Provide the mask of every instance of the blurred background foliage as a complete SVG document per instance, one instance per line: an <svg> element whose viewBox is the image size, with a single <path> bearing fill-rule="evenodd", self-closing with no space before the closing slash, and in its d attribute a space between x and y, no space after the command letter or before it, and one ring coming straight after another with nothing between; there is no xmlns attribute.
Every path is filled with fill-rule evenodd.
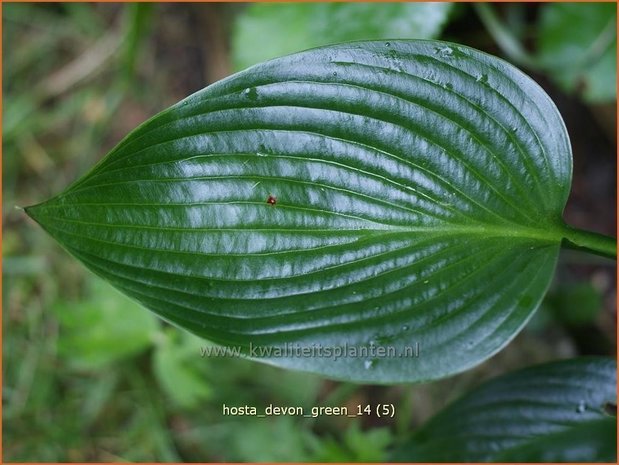
<svg viewBox="0 0 619 465"><path fill-rule="evenodd" d="M4 461L379 461L387 459L387 451L446 404L489 377L540 361L591 354L615 354L616 298L614 262L570 251L563 251L553 288L530 324L506 349L479 367L440 382L418 386L356 386L237 359L201 358L200 349L207 343L163 323L81 267L16 207L36 203L58 192L94 164L135 125L205 85L264 59L331 42L381 38L439 38L469 45L503 57L532 74L556 102L570 132L574 151L574 184L565 217L574 226L615 234L616 136L616 4L348 4L63 4L3 4L3 411ZM396 404L395 419L327 417L313 419L281 416L264 419L222 416L222 404L240 406L350 406L381 403Z"/></svg>

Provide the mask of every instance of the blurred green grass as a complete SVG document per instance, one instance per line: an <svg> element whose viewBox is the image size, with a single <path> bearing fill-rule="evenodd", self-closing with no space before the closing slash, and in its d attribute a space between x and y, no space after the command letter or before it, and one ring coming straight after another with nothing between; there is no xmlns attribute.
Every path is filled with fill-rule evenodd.
<svg viewBox="0 0 619 465"><path fill-rule="evenodd" d="M579 267L562 266L556 291L532 323L505 351L476 369L429 386L356 386L237 359L200 358L199 348L207 343L166 325L86 271L16 207L34 204L56 193L88 169L133 127L181 98L229 72L232 23L245 10L243 5L4 4L3 9L3 96L3 400L4 461L68 461L381 461L389 446L465 390L489 376L538 361L575 355L579 350L570 332L559 325L555 313L563 304L561 286L581 278L594 283L578 295L587 299L587 312L576 317L578 324L605 325L610 317L599 304L602 298L609 300L608 264L587 261ZM354 405L389 401L399 409L394 420L332 418L268 418L223 417L221 404L265 406L269 404L288 406ZM469 32L453 27L447 31L449 38L470 37ZM614 341L612 330L604 336Z"/></svg>

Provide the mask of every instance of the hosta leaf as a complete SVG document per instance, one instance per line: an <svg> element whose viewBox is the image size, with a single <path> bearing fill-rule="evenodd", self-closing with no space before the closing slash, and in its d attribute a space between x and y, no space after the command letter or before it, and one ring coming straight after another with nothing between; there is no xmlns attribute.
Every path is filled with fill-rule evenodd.
<svg viewBox="0 0 619 465"><path fill-rule="evenodd" d="M503 347L529 319L550 283L565 227L560 218L570 188L571 152L564 125L553 103L537 84L509 64L476 50L439 41L404 41L351 43L315 49L261 64L207 87L149 120L125 138L93 170L53 199L26 211L87 267L167 320L219 344L242 347L246 353L269 363L360 382L422 381L442 377L477 364ZM250 352L256 346L280 349L274 353Z"/></svg>
<svg viewBox="0 0 619 465"><path fill-rule="evenodd" d="M581 462L599 462L616 463L616 453L617 421L615 417L607 417L596 420L581 423L563 431L546 435L542 437L528 441L521 446L508 449L504 453L498 454L496 460L503 463L532 462L566 462L570 463Z"/></svg>
<svg viewBox="0 0 619 465"><path fill-rule="evenodd" d="M608 358L583 358L540 365L504 375L482 385L443 410L414 434L410 441L397 452L396 459L404 461L437 462L475 462L496 461L509 463L526 462L586 462L599 461L616 462L616 418L606 412L609 405L616 405L616 361Z"/></svg>

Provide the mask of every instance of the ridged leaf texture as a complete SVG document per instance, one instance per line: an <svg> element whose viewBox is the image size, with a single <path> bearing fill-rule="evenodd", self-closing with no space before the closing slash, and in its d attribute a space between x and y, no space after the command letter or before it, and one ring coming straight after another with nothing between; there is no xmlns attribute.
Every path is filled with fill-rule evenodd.
<svg viewBox="0 0 619 465"><path fill-rule="evenodd" d="M551 280L564 228L561 217L571 183L571 152L564 124L552 101L534 81L506 62L468 47L442 42L409 40L347 43L310 50L260 64L214 84L167 109L133 131L90 172L59 195L26 211L84 265L166 320L219 344L242 347L246 353L269 363L357 382L417 382L443 377L475 365L499 350L521 329L537 307ZM271 355L250 353L250 345L281 349ZM312 356L303 356L299 348L313 348Z"/></svg>
<svg viewBox="0 0 619 465"><path fill-rule="evenodd" d="M506 463L533 462L616 462L616 417L609 414L612 408L616 409L616 360L592 357L543 364L499 377L482 385L443 410L417 431L406 445L401 447L395 456L396 460L416 462L481 462L496 461Z"/></svg>

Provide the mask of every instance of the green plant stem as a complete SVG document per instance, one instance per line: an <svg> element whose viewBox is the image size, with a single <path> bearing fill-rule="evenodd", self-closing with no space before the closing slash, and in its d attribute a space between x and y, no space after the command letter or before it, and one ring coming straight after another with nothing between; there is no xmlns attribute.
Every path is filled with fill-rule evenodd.
<svg viewBox="0 0 619 465"><path fill-rule="evenodd" d="M571 248L582 250L616 260L617 252L617 242L616 238L589 231L577 229L566 225L564 229L564 241L566 241L566 245Z"/></svg>

